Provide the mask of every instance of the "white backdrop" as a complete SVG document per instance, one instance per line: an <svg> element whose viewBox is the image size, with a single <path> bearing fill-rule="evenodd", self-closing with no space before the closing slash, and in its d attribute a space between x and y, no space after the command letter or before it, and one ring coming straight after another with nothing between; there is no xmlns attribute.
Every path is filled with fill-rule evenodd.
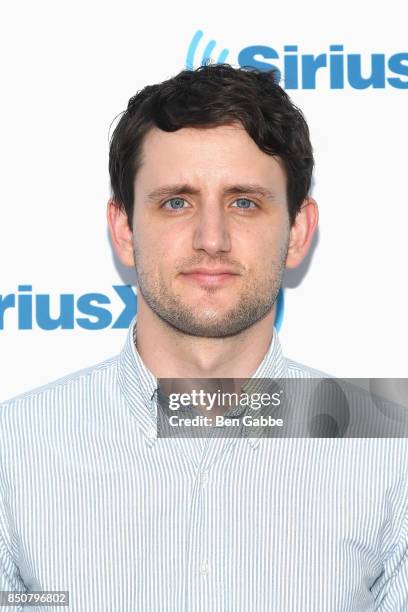
<svg viewBox="0 0 408 612"><path fill-rule="evenodd" d="M3 327L0 331L0 401L104 359L120 350L127 330L108 327L87 331L75 324L73 329L42 330L34 320L32 329L22 329L28 310L21 295L49 295L52 315L58 317L60 294L71 294L75 303L84 294L99 293L112 301L106 307L115 321L124 307L113 286L132 282L133 277L119 268L113 256L106 230L105 211L109 195L108 134L110 123L137 90L170 77L185 67L189 47L196 33L202 31L193 59L197 67L210 40L216 41L211 57L216 61L223 49L229 50L226 60L237 66L242 48L261 45L273 50L278 57L264 60L283 69L285 54L298 59L299 87L287 91L307 116L317 161L313 194L320 206L320 229L311 255L303 267L285 278L285 310L280 335L286 356L340 377L408 377L406 349L408 339L406 275L408 214L407 189L407 151L408 54L406 2L393 0L376 8L370 3L338 3L327 8L323 0L283 3L260 2L247 8L210 1L203 5L177 2L165 5L122 1L57 3L40 1L4 5L0 37L2 64L1 129L0 152L1 157L0 292L3 305L15 303L2 313ZM343 87L334 88L337 66L362 62L364 77L371 75L371 56L375 54L375 86L357 90L346 74ZM315 89L305 89L304 55L325 55L329 66L318 70ZM343 45L341 51L330 51L331 45ZM283 49L296 44L295 52ZM18 290L23 284L32 290Z"/></svg>

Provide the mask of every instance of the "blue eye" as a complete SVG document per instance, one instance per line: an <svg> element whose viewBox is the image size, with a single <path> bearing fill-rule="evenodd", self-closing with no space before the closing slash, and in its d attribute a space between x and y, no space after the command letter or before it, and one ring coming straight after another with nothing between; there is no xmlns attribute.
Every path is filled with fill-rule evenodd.
<svg viewBox="0 0 408 612"><path fill-rule="evenodd" d="M237 205L239 206L236 207L244 210L250 209L250 205L253 204L254 207L255 205L252 201L247 198L240 198L236 200L235 200L234 204L237 203L243 203L246 205L242 206Z"/></svg>
<svg viewBox="0 0 408 612"><path fill-rule="evenodd" d="M166 205L170 203L171 204L170 209L173 210L178 210L183 208L183 204L185 203L185 200L181 198L175 197L176 198L172 198L165 202L163 206L166 207ZM173 206L172 207L172 203L174 203L177 205Z"/></svg>

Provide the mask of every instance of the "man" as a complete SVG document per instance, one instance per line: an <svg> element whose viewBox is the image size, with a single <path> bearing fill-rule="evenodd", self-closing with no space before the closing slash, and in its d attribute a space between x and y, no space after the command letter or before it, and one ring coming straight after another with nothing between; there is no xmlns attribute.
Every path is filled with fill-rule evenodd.
<svg viewBox="0 0 408 612"><path fill-rule="evenodd" d="M306 121L270 73L239 69L223 64L185 71L163 83L147 87L131 99L113 134L110 152L111 199L108 205L108 221L114 248L123 265L136 267L138 287L138 312L119 356L7 402L0 409L0 588L9 591L69 591L70 609L77 611L234 611L408 611L408 574L407 451L404 439L267 438L264 434L198 437L161 437L157 432L159 379L202 380L312 379L318 372L283 357L274 321L276 300L284 269L298 266L309 249L318 218L316 202L309 196L313 159Z"/></svg>

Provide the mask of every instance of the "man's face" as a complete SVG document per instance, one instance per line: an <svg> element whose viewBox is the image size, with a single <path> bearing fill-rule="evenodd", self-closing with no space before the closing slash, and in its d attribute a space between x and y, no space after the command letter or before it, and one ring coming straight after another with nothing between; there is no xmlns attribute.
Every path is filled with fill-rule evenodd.
<svg viewBox="0 0 408 612"><path fill-rule="evenodd" d="M286 175L279 162L261 151L241 126L237 124L204 129L185 128L169 133L153 127L144 139L142 164L136 175L133 226L134 259L138 277L138 292L153 312L173 327L188 335L217 338L235 335L246 329L271 312L280 287L287 254L290 228L286 192Z"/></svg>

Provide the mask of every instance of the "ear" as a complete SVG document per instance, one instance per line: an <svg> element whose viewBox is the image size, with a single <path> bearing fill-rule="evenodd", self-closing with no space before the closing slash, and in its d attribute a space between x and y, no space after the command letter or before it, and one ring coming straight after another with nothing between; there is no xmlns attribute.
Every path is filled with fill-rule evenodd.
<svg viewBox="0 0 408 612"><path fill-rule="evenodd" d="M286 266L288 268L296 268L302 261L308 252L318 221L318 209L316 201L312 198L306 198L303 202L299 211L291 228Z"/></svg>
<svg viewBox="0 0 408 612"><path fill-rule="evenodd" d="M107 207L107 219L113 246L116 254L124 266L129 266L134 267L133 242L133 233L129 227L126 213L124 209L113 200L109 200Z"/></svg>

